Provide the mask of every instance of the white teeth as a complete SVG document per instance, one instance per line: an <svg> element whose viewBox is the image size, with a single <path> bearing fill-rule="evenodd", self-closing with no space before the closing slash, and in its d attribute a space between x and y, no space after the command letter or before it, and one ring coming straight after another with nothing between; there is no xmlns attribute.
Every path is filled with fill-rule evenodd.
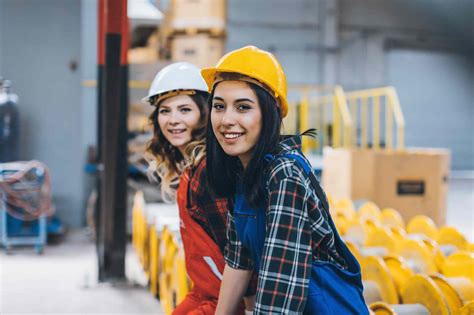
<svg viewBox="0 0 474 315"><path fill-rule="evenodd" d="M185 131L185 129L177 129L175 130L169 130L170 133L175 134L181 133Z"/></svg>
<svg viewBox="0 0 474 315"><path fill-rule="evenodd" d="M241 133L225 133L224 136L226 139L234 139L239 137L243 134Z"/></svg>

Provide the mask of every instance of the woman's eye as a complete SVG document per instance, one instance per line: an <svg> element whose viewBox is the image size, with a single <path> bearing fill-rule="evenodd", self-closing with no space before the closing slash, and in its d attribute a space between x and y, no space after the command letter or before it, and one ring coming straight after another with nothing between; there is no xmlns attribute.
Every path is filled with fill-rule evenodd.
<svg viewBox="0 0 474 315"><path fill-rule="evenodd" d="M189 112L192 110L189 108L184 107L186 108L181 108L180 110L182 113Z"/></svg>
<svg viewBox="0 0 474 315"><path fill-rule="evenodd" d="M240 111L245 111L251 109L251 106L244 104L240 104L242 105L238 105L237 109Z"/></svg>
<svg viewBox="0 0 474 315"><path fill-rule="evenodd" d="M224 109L224 105L216 103L216 104L213 105L213 109L217 110L221 110Z"/></svg>
<svg viewBox="0 0 474 315"><path fill-rule="evenodd" d="M164 114L169 113L169 110L167 109L160 109L159 112L159 114Z"/></svg>

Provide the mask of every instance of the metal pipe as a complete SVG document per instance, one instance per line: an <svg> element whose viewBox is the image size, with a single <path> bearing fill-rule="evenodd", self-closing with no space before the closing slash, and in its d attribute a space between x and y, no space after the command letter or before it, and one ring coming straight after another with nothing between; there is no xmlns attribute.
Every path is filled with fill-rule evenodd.
<svg viewBox="0 0 474 315"><path fill-rule="evenodd" d="M361 129L362 127L361 134L361 147L365 149L368 147L368 99L364 97L362 98L361 99Z"/></svg>
<svg viewBox="0 0 474 315"><path fill-rule="evenodd" d="M309 123L309 108L308 93L308 89L304 87L301 91L302 97L301 96L300 109L300 129L299 131L300 133L308 129ZM303 137L302 142L302 149L304 153L308 153L309 149L309 140L307 137Z"/></svg>
<svg viewBox="0 0 474 315"><path fill-rule="evenodd" d="M350 99L351 115L353 127L352 125L352 134L351 141L354 146L357 146L357 128L358 122L357 99L354 98Z"/></svg>
<svg viewBox="0 0 474 315"><path fill-rule="evenodd" d="M372 121L373 126L372 131L372 147L375 149L379 149L380 147L380 98L378 97L374 97L373 100Z"/></svg>
<svg viewBox="0 0 474 315"><path fill-rule="evenodd" d="M393 117L392 112L393 108L392 104L391 99L387 97L386 100L385 112L386 116L385 141L386 148L390 150L393 148L393 139L392 130L393 128L392 123Z"/></svg>
<svg viewBox="0 0 474 315"><path fill-rule="evenodd" d="M338 109L338 104L336 96L334 96L334 99L332 105L332 109L333 115L332 119L333 123L332 134L332 146L335 147L339 147L341 146L340 135L340 119Z"/></svg>

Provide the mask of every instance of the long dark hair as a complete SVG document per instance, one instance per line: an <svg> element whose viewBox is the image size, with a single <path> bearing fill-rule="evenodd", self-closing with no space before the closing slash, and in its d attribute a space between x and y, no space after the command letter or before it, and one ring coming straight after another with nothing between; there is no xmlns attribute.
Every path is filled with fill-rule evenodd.
<svg viewBox="0 0 474 315"><path fill-rule="evenodd" d="M264 187L263 179L266 162L264 158L265 154L273 152L277 147L279 142L282 119L281 110L274 97L261 87L251 83L247 83L255 93L258 99L262 116L262 125L260 135L252 153L252 157L245 170L243 168L238 157L234 156L230 156L225 153L214 135L210 118L208 122L206 147L207 171L207 178L210 188L217 196L222 197L233 198L238 180L242 180L244 196L251 207L261 207L264 200ZM209 98L209 102L212 107L212 102L213 92Z"/></svg>
<svg viewBox="0 0 474 315"><path fill-rule="evenodd" d="M198 125L192 131L192 139L184 149L190 158L189 163L185 163L182 153L167 140L160 129L158 121L159 109L161 102L156 105L155 109L149 117L150 122L153 126L153 138L148 142L146 151L148 155L148 159L150 163L149 172L150 177L161 181L162 195L165 201L174 201L174 192L180 176L184 168L188 166L196 166L205 155L205 139L209 109L207 101L208 93L197 91L195 95L189 95L194 102L198 107L200 114Z"/></svg>

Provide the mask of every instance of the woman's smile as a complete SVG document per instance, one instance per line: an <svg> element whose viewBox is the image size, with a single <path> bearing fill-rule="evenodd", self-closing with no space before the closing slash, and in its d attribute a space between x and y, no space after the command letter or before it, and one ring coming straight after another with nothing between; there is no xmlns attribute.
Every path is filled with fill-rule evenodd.
<svg viewBox="0 0 474 315"><path fill-rule="evenodd" d="M211 112L211 122L214 133L220 145L226 154L238 157L244 166L250 161L252 155L252 151L259 140L262 123L262 115L258 99L255 93L246 82L238 81L223 81L216 86L214 93Z"/></svg>

